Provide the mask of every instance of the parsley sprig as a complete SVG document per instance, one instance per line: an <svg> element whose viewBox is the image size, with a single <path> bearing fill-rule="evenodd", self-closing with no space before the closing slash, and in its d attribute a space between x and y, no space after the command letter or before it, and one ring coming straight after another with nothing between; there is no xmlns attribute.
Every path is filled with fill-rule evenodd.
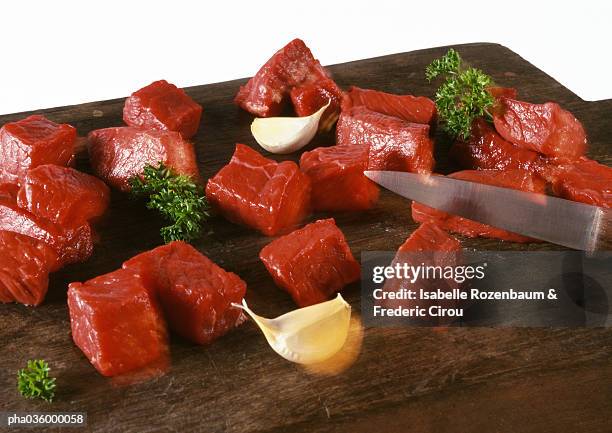
<svg viewBox="0 0 612 433"><path fill-rule="evenodd" d="M209 206L202 187L194 182L188 176L175 174L161 162L158 166L147 165L144 169L142 175L133 177L130 181L133 195L148 196L147 208L158 211L172 224L161 229L160 233L165 242L177 240L191 241L199 237L204 222L210 215Z"/></svg>
<svg viewBox="0 0 612 433"><path fill-rule="evenodd" d="M19 370L17 376L18 390L25 398L39 398L48 402L52 401L55 395L55 378L50 378L49 373L50 369L47 362L43 360L28 360L26 368Z"/></svg>
<svg viewBox="0 0 612 433"><path fill-rule="evenodd" d="M491 119L489 108L493 106L494 99L487 89L493 83L492 78L480 70L472 67L462 68L462 60L458 52L451 48L444 56L433 61L426 69L426 78L429 82L442 76L445 80L438 89L435 96L435 100L438 112L444 131L454 138L469 139L471 126L474 119L480 117Z"/></svg>

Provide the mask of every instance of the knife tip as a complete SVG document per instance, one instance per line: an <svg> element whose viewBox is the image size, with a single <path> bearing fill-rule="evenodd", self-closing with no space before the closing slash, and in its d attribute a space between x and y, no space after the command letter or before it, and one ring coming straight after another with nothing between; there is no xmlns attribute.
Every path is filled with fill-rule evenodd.
<svg viewBox="0 0 612 433"><path fill-rule="evenodd" d="M378 171L366 170L363 173L365 176L372 180L374 180L378 177L377 176Z"/></svg>

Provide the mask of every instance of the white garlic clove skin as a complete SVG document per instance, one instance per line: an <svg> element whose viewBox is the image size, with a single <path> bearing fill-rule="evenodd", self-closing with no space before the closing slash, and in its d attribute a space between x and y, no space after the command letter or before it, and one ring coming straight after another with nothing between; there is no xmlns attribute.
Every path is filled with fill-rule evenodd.
<svg viewBox="0 0 612 433"><path fill-rule="evenodd" d="M252 318L262 331L270 346L282 357L292 362L303 364L313 364L322 362L330 358L341 350L347 338L350 323L351 311L350 306L339 293L335 299L314 305L294 310L274 319L269 319L256 315L243 300L242 305L232 304L236 307L241 308Z"/></svg>
<svg viewBox="0 0 612 433"><path fill-rule="evenodd" d="M328 103L311 115L303 117L280 117L258 118L254 119L251 125L251 131L253 136L259 145L270 153L277 154L289 154L297 151L309 143L313 138L317 132L320 120L322 115L329 106L332 101L328 101Z"/></svg>

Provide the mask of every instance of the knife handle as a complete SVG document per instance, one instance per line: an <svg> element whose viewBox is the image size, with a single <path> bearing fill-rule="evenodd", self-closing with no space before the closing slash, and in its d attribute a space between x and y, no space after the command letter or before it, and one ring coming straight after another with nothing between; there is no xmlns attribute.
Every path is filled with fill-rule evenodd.
<svg viewBox="0 0 612 433"><path fill-rule="evenodd" d="M612 251L612 209L608 208L601 208L597 215L594 233L594 246L593 250L600 251Z"/></svg>

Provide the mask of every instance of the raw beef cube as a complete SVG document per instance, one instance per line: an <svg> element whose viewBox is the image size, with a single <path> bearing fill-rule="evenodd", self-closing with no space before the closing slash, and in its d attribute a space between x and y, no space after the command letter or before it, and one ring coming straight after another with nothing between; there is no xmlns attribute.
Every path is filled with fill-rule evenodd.
<svg viewBox="0 0 612 433"><path fill-rule="evenodd" d="M399 248L391 264L394 267L406 264L411 265L416 262L425 266L439 266L443 268L447 266L456 267L460 262L461 245L459 241L432 223L427 222L420 225ZM392 278L386 280L382 290L387 293L397 293L404 289L432 291L440 290L449 291L460 287L454 280L444 279L432 279L420 278L414 282L403 279ZM426 309L433 305L439 305L444 308L452 308L457 306L457 300L439 300L435 301L423 300L388 299L391 297L385 297L385 299L375 301L376 305L380 305L385 308L395 308L399 307L412 308L419 306ZM434 317L426 317L431 321ZM433 324L440 324L438 320Z"/></svg>
<svg viewBox="0 0 612 433"><path fill-rule="evenodd" d="M126 124L130 126L173 131L178 132L185 138L189 138L195 135L199 127L202 111L202 107L191 99L183 90L164 80L159 80L135 92L126 99L123 112L123 118Z"/></svg>
<svg viewBox="0 0 612 433"><path fill-rule="evenodd" d="M374 112L360 106L342 112L337 125L337 145L369 145L369 162L368 169L375 170L406 171L420 173L430 173L434 168L433 143L429 135L429 125L410 123L398 118Z"/></svg>
<svg viewBox="0 0 612 433"><path fill-rule="evenodd" d="M376 203L379 193L378 187L362 173L367 170L369 149L367 145L354 145L352 146L341 146L321 147L309 152L302 153L300 164L300 169L310 178L312 186L311 202L314 211L348 211L369 209Z"/></svg>
<svg viewBox="0 0 612 433"><path fill-rule="evenodd" d="M239 325L245 320L242 310L231 306L231 302L240 304L246 293L246 283L233 273L225 271L190 245L183 242L173 242L136 256L124 263L123 268L138 274L153 287L159 298L170 329L185 338L199 344L207 344Z"/></svg>
<svg viewBox="0 0 612 433"><path fill-rule="evenodd" d="M19 186L15 184L11 183L0 183L0 201L4 201L15 202L17 199L17 195L19 190Z"/></svg>
<svg viewBox="0 0 612 433"><path fill-rule="evenodd" d="M69 164L74 156L74 147L76 139L76 129L68 124L57 124L40 115L33 115L19 121L5 124L0 130L0 182L20 183L28 170L42 164L55 164L64 166Z"/></svg>
<svg viewBox="0 0 612 433"><path fill-rule="evenodd" d="M513 233L461 217L448 214L442 211L434 209L419 203L412 202L412 218L418 222L431 222L446 230L461 234L467 237L479 237L494 238L516 242L535 242L535 240L522 235ZM449 177L462 180L531 192L545 193L546 186L544 181L537 176L523 170L509 170L505 171L493 170L466 170L451 174Z"/></svg>
<svg viewBox="0 0 612 433"><path fill-rule="evenodd" d="M424 252L431 251L452 252L461 250L461 245L459 241L445 232L436 225L431 223L422 223L399 248L397 252Z"/></svg>
<svg viewBox="0 0 612 433"><path fill-rule="evenodd" d="M304 307L325 301L334 293L340 290L346 285L358 280L360 276L360 265L354 258L343 234L335 224L334 218L317 221L273 241L262 249L260 253L260 258L273 278L276 284L290 294L298 306Z"/></svg>
<svg viewBox="0 0 612 433"><path fill-rule="evenodd" d="M286 161L278 163L264 157L254 150L242 144L237 144L232 160L209 180L206 189L206 195L210 204L231 221L252 227L269 236L282 232L295 226L309 213L311 187L309 178L302 173L294 162Z"/></svg>
<svg viewBox="0 0 612 433"><path fill-rule="evenodd" d="M198 180L199 174L193 144L183 138L178 132L136 128L132 127L115 127L91 131L88 136L89 155L92 167L95 173L109 184L125 192L131 189L129 181L132 177L142 174L144 167L148 164L156 166L161 162L178 174L186 175Z"/></svg>
<svg viewBox="0 0 612 433"><path fill-rule="evenodd" d="M586 153L587 139L582 124L569 112L563 109L557 103L533 104L508 98L499 98L493 113L495 127L497 131L503 138L520 147L538 152L548 156L557 157L578 158Z"/></svg>
<svg viewBox="0 0 612 433"><path fill-rule="evenodd" d="M544 171L544 176L551 184L553 193L558 196L566 199L607 208L612 208L612 168L586 158L582 158L578 161L562 163L558 165L552 164L547 167Z"/></svg>
<svg viewBox="0 0 612 433"><path fill-rule="evenodd" d="M16 302L28 305L39 305L44 299L47 292L49 273L58 269L60 265L59 257L53 249L42 242L27 236L7 231L0 231L0 302Z"/></svg>
<svg viewBox="0 0 612 433"><path fill-rule="evenodd" d="M100 180L92 176L70 168L50 164L36 167L28 172L17 196L18 205L37 216L54 222L66 227L80 226L101 215L106 211L110 201L110 193L108 187Z"/></svg>
<svg viewBox="0 0 612 433"><path fill-rule="evenodd" d="M483 119L479 118L473 122L470 139L466 142L462 141L455 142L449 151L451 156L463 169L492 169L497 170L520 169L536 172L540 171L544 163L544 158L537 152L517 146L503 139L491 125Z"/></svg>
<svg viewBox="0 0 612 433"><path fill-rule="evenodd" d="M25 210L18 207L16 203L5 200L0 200L0 230L16 233L31 237L43 242L52 248L60 257L62 264L81 262L89 258L93 250L93 235L90 226L86 224L74 227L64 227L36 216Z"/></svg>
<svg viewBox="0 0 612 433"><path fill-rule="evenodd" d="M291 98L295 111L298 116L307 116L314 113L329 102L330 104L321 117L319 124L319 131L329 131L338 118L343 97L343 92L332 79L324 79L319 81L302 85L292 89L290 93Z"/></svg>
<svg viewBox="0 0 612 433"><path fill-rule="evenodd" d="M249 81L245 86L241 86L235 98L235 103L256 116L263 117L275 116L280 114L285 100L292 88L301 85L327 79L328 75L324 69L301 39L295 39L273 55Z"/></svg>
<svg viewBox="0 0 612 433"><path fill-rule="evenodd" d="M426 97L417 97L410 95L402 95L392 94L374 90L362 89L354 86L350 88L342 106L343 111L346 111L353 107L363 107L369 110L390 116L397 117L412 123L428 124L433 128L435 125L437 118L435 103L430 99Z"/></svg>
<svg viewBox="0 0 612 433"><path fill-rule="evenodd" d="M73 340L99 372L105 376L114 376L138 370L167 361L168 347L166 326L159 307L154 297L147 289L140 278L128 271L120 269L111 273L96 277L84 283L70 283L68 291L68 302Z"/></svg>

